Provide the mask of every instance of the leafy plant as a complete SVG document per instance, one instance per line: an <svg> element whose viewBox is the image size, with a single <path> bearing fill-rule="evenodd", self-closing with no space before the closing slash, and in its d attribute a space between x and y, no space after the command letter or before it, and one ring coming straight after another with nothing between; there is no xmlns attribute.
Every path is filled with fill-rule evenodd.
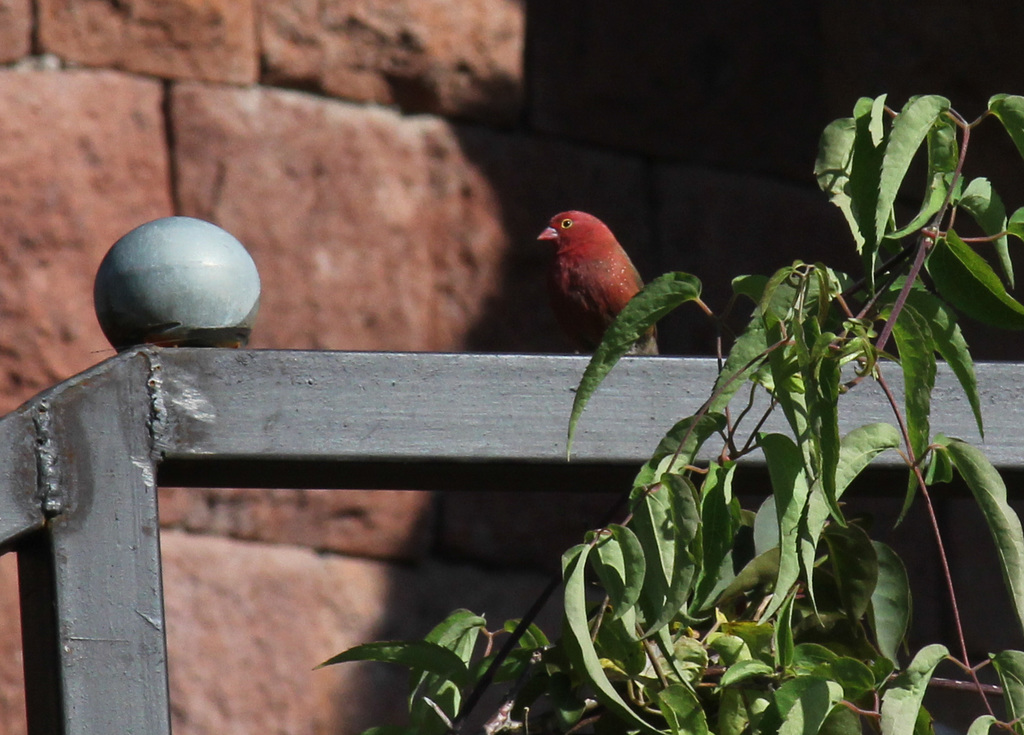
<svg viewBox="0 0 1024 735"><path fill-rule="evenodd" d="M486 733L801 733L928 733L932 728L923 698L938 665L950 660L978 695L977 718L969 732L1024 731L1024 651L1002 651L981 662L971 661L960 624L959 608L932 499L933 488L959 473L989 525L1017 620L1024 631L1024 534L1000 476L978 447L932 430L929 410L939 357L948 363L984 432L973 363L955 313L1008 329L1024 329L1024 307L1006 291L1014 283L1009 241L1024 238L1024 208L1010 214L988 180L964 180L963 166L973 128L994 118L1024 156L1024 97L997 95L982 116L969 123L940 96L914 97L897 112L884 97L859 99L852 114L825 128L814 173L821 188L845 215L864 269L859 280L821 264L795 263L768 277L746 276L734 280L735 295L754 304L750 321L721 354L719 375L700 409L671 428L634 479L626 517L593 531L562 557L563 625L560 638L550 639L528 619L504 624L505 644L498 652L482 618L457 610L422 641L360 645L327 661L378 660L411 668L410 725L370 732L440 734L458 731L486 685L505 683L505 701L484 727ZM958 640L904 652L912 607L907 572L895 551L871 537L863 519L844 516L844 496L871 461L884 452L898 453L909 471L903 511L923 503L943 569ZM571 412L567 446L596 387L646 328L672 309L692 301L708 313L695 276L672 272L651 282L620 314L586 368ZM868 380L880 386L893 420L839 432L842 396ZM742 508L732 489L742 458L758 451L767 465L772 493L756 512ZM906 179L916 158L922 159L925 187L918 206L905 211ZM991 664L1000 680L1003 707L976 673ZM789 433L763 432L765 418L781 412ZM897 369L903 374L903 402L899 402L887 379ZM962 224L982 234L962 236Z"/></svg>

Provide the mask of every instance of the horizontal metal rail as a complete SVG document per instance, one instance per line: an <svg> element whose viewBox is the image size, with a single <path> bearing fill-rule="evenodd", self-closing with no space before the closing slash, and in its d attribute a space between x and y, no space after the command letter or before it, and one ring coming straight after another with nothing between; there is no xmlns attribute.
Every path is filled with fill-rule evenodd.
<svg viewBox="0 0 1024 735"><path fill-rule="evenodd" d="M45 392L0 421L0 551L18 551L30 732L71 734L104 732L169 733L169 720L156 484L188 486L455 489L486 488L610 490L624 486L675 421L694 412L709 395L717 370L711 359L653 357L625 358L594 395L580 423L572 460L565 459L567 418L587 357L528 355L259 351L136 348L121 354ZM1024 470L1024 431L1020 431L1024 366L982 363L977 372L988 437L984 448L997 467ZM969 405L948 370L940 369L931 422L936 431L978 440ZM841 398L844 431L862 423L893 420L880 390L867 383ZM881 460L879 468L897 466L896 456Z"/></svg>

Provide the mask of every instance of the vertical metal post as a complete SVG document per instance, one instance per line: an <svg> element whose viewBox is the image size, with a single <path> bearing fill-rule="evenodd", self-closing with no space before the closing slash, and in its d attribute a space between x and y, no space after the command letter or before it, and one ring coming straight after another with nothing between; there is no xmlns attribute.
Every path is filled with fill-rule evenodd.
<svg viewBox="0 0 1024 735"><path fill-rule="evenodd" d="M148 362L144 354L93 377L86 374L60 386L60 400L39 402L37 409L38 472L43 504L51 515L46 528L18 545L29 731L33 735L90 735L113 733L170 734L170 722L155 475L149 430L150 402L147 392Z"/></svg>
<svg viewBox="0 0 1024 735"><path fill-rule="evenodd" d="M54 734L63 733L63 709L60 693L61 688L58 649L58 626L56 610L53 555L49 535L45 532L40 532L28 537L19 544L17 556L20 587L20 600L26 708L30 735Z"/></svg>

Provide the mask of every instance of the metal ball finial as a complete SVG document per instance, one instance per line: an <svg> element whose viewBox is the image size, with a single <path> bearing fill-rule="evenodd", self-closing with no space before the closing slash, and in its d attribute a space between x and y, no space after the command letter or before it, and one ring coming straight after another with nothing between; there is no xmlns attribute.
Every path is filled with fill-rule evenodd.
<svg viewBox="0 0 1024 735"><path fill-rule="evenodd" d="M112 246L99 266L94 285L94 304L101 328L112 345L119 351L144 343L168 346L240 347L247 343L259 307L260 279L254 262L242 244L228 232L208 222L190 217L174 216L148 222L128 232Z"/></svg>

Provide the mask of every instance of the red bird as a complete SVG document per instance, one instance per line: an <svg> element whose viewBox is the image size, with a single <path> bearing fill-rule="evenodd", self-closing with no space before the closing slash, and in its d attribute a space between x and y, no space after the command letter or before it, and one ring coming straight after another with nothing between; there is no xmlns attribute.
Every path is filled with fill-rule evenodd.
<svg viewBox="0 0 1024 735"><path fill-rule="evenodd" d="M580 211L565 211L554 216L545 230L538 236L539 240L554 241L556 249L548 277L549 296L556 319L575 346L582 351L592 352L600 343L605 331L625 305L644 285L630 259L608 227L596 217ZM630 350L631 354L658 355L655 330L652 326Z"/></svg>

